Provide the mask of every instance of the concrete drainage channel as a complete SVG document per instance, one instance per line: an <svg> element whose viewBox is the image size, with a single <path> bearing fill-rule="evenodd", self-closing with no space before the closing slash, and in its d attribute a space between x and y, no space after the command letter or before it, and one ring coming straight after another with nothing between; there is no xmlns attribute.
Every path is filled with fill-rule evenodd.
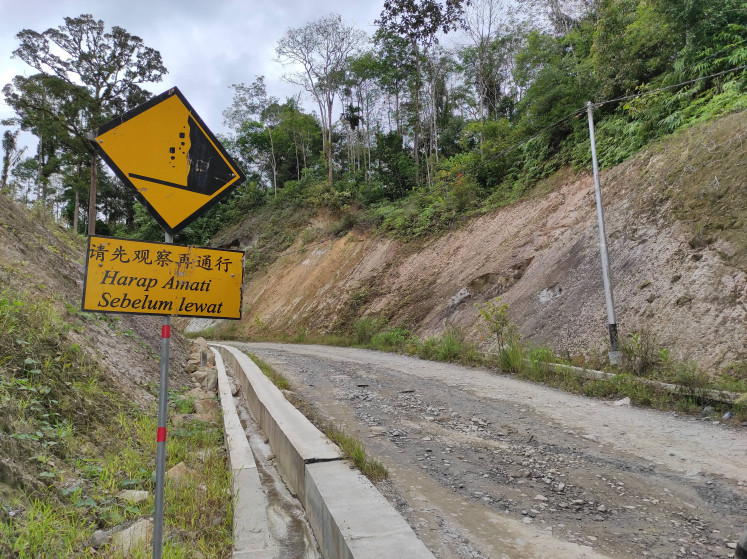
<svg viewBox="0 0 747 559"><path fill-rule="evenodd" d="M236 500L234 512L234 558L268 558L289 557L271 536L271 522L268 518L268 497L263 487L251 447L238 417L226 374L224 361L232 367L238 378L253 418L268 439L284 482L302 505L324 559L387 559L393 557L406 557L410 559L431 559L435 558L403 519L368 480L344 461L337 446L330 441L295 408L248 357L236 348L220 344L210 344L216 358L226 437L233 475L233 489Z"/></svg>

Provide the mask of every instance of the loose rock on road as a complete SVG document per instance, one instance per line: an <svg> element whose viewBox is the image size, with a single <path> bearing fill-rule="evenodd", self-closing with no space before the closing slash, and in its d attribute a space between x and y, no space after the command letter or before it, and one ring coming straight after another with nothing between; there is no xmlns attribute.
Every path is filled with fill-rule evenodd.
<svg viewBox="0 0 747 559"><path fill-rule="evenodd" d="M426 361L415 358L358 349L260 343L234 344L268 362L290 381L294 390L320 413L362 440L370 456L382 461L390 471L390 480L378 485L438 558L613 558L734 557L736 542L747 527L747 431L702 418L686 417L581 397L480 369Z"/></svg>

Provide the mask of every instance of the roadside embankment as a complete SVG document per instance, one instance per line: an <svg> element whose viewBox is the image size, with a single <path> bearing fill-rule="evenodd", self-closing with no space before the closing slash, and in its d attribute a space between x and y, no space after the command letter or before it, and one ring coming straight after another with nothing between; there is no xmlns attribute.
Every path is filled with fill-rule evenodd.
<svg viewBox="0 0 747 559"><path fill-rule="evenodd" d="M269 441L284 481L301 502L318 543L325 559L379 559L402 556L414 559L434 557L418 538L407 523L365 477L353 469L344 461L338 448L331 442L293 406L248 357L236 348L221 344L210 345L235 371L252 414ZM226 424L227 440L233 469L235 451L241 457L246 450ZM239 517L245 504L236 507L235 530L243 530ZM252 492L234 485L234 492ZM263 509L259 500L251 507ZM235 541L240 541L241 533L235 533ZM254 484L252 475L249 481L250 487Z"/></svg>

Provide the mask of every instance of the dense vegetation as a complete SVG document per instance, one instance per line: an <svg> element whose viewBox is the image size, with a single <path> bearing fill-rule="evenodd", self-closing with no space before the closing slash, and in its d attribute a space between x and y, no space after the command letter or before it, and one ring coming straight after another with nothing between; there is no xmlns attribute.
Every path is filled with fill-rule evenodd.
<svg viewBox="0 0 747 559"><path fill-rule="evenodd" d="M94 538L97 529L112 534L115 530L152 515L154 503L157 412L130 400L134 385L108 371L98 355L107 351L104 340L111 339L145 359L158 356L130 323L112 315L83 313L67 301L72 298L63 281L47 287L28 261L11 261L4 254L0 284L0 496L0 558L123 557L123 551ZM185 415L181 423L174 422L167 445L167 468L184 462L199 475L189 487L170 483L166 490L166 530L165 557L226 557L230 554L232 516L229 469L224 456L222 431L216 424ZM80 240L52 225L47 231L46 248L58 265L54 272L65 277L65 259L81 250ZM0 230L5 245L12 234L30 234L32 222L52 223L26 212L11 222L7 214L19 208L4 201ZM171 420L196 411L194 398L170 390L169 399ZM124 490L147 491L147 499L134 503L121 495ZM37 252L31 262L44 262L43 252ZM126 556L146 557L149 548ZM19 253L31 253L32 240ZM209 530L195 530L194 526L210 526Z"/></svg>
<svg viewBox="0 0 747 559"><path fill-rule="evenodd" d="M618 164L650 142L690 124L746 107L747 12L740 0L602 0L559 3L548 0L527 0L512 12L499 0L414 0L410 2L386 2L372 38L332 15L285 32L276 47L279 64L294 64L285 79L299 86L298 96L281 101L269 94L262 75L247 84L234 84L234 103L223 112L231 133L224 140L251 178L223 203L182 232L176 242L207 243L218 227L260 211L275 214L280 208L328 208L342 214L339 231L360 223L410 238L443 228L469 213L506 204L526 194L534 183L562 166L590 167L586 101L593 101L601 167ZM84 208L92 158L80 132L148 96L137 84L160 79L165 70L158 54L118 27L105 34L102 22L85 15L41 34L26 29L18 35L21 45L15 54L40 69L40 39L66 45L65 39L91 27L113 45L126 44L139 58L131 57L131 83L109 84L87 80L81 60L110 52L69 52L70 66L79 69L83 87L44 72L28 78L18 77L4 89L6 101L18 111L17 124L41 138L36 158L19 158L12 129L3 138L2 191L32 203L57 204L64 219L83 230L76 199ZM109 173L98 172L98 233L161 239L160 228ZM303 111L302 94L319 106L313 115Z"/></svg>

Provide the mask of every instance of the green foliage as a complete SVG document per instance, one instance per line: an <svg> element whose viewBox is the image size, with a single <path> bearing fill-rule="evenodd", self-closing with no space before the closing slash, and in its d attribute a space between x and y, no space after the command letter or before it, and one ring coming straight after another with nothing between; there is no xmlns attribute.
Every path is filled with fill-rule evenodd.
<svg viewBox="0 0 747 559"><path fill-rule="evenodd" d="M42 299L33 299L6 290L0 294L0 403L4 410L0 423L0 430L10 434L26 448L46 451L60 455L66 451L70 433L89 425L95 419L78 414L80 403L96 403L103 419L112 413L117 400L108 399L108 394L97 394L99 373L96 363L77 344L66 341L66 334L74 327L60 318L50 302Z"/></svg>
<svg viewBox="0 0 747 559"><path fill-rule="evenodd" d="M525 47L517 56L514 76L519 86L528 88L526 93L519 103L517 111L522 115L520 125L531 133L537 132L542 127L555 122L578 109L580 99L588 99L592 82L589 69L580 63L580 53L570 47L578 32L574 31L571 36L557 37L535 31L528 35Z"/></svg>
<svg viewBox="0 0 747 559"><path fill-rule="evenodd" d="M544 347L532 347L529 351L528 359L529 361L528 366L533 375L542 378L548 375L550 372L552 364L556 363L557 359L554 353L550 348Z"/></svg>
<svg viewBox="0 0 747 559"><path fill-rule="evenodd" d="M454 328L450 328L441 339L436 349L435 356L437 360L449 362L455 361L460 357L462 348L464 341L464 336L461 330Z"/></svg>
<svg viewBox="0 0 747 559"><path fill-rule="evenodd" d="M386 328L386 321L379 317L364 317L354 323L352 328L353 338L356 345L365 345L371 342L372 338Z"/></svg>
<svg viewBox="0 0 747 559"><path fill-rule="evenodd" d="M531 28L530 23L511 24L450 54L435 46L435 30L454 30L464 3L415 2L410 5L385 4L373 48L360 53L352 49L362 37L335 17L323 18L303 28L288 30L276 49L283 60L298 60L307 48L311 74L297 74L298 83L318 95L324 115L306 114L293 97L284 101L269 95L262 75L251 84L235 84L233 104L223 112L232 135L222 140L251 178L245 185L179 234L176 243L209 244L220 228L262 214L272 198L271 214L287 207L338 212L334 233L342 234L354 226L374 227L405 240L435 234L457 225L463 216L512 203L527 194L537 182L565 165L590 169L588 130L583 114L584 101L626 97L595 110L598 158L603 168L619 164L655 140L699 122L747 107L744 69L682 86L678 84L747 64L747 16L740 0L603 0L567 25L556 25L553 33ZM147 97L139 84L160 79L164 71L159 54L118 27L106 32L102 22L83 15L44 33L22 30L16 54L42 73L28 77L19 76L3 90L22 127L44 139L37 155L2 179L7 193L28 198L29 189L50 196L49 177L62 172L66 217L71 220L76 191L85 206L90 147L81 132L80 122L94 123ZM98 232L161 241L162 231L119 184L100 171L100 209L106 216ZM106 91L128 91L125 97L90 99L97 69L108 64L127 71L107 73L112 79L130 79ZM316 46L294 42L302 32L331 39L324 47L335 69L318 65ZM107 58L112 40L130 46L135 56L130 61ZM333 130L332 98L343 100L342 126ZM45 47L59 37L69 49L58 61ZM75 38L89 32L97 43L76 43ZM65 63L73 74L49 71ZM10 161L3 162L3 174L9 173ZM254 258L261 265L273 258Z"/></svg>
<svg viewBox="0 0 747 559"><path fill-rule="evenodd" d="M601 3L599 25L593 39L592 58L594 65L600 72L600 92L607 97L615 97L633 90L639 85L648 82L669 68L677 49L677 35L673 31L671 22L660 15L653 2L640 2L636 0L607 0Z"/></svg>
<svg viewBox="0 0 747 559"><path fill-rule="evenodd" d="M525 360L525 348L517 335L513 335L508 338L500 350L499 355L499 365L503 371L515 373L522 373L526 370ZM532 372L537 372L534 368Z"/></svg>
<svg viewBox="0 0 747 559"><path fill-rule="evenodd" d="M141 84L159 82L166 71L158 51L146 46L140 38L117 26L107 30L103 21L94 19L92 15L84 14L77 17L65 17L63 25L40 32L26 28L18 33L19 46L13 54L39 73L30 77L18 76L2 89L7 102L15 111L22 129L30 131L40 139L36 157L40 165L40 197L45 203L51 194L49 182L52 175L59 174L63 180L62 197L69 202L65 215L74 220L72 207L76 194L85 200L82 172L92 173L97 169L93 147L85 136L87 132L151 97ZM96 204L106 217L106 233L110 232L111 226L121 221L132 227L133 196L122 196L119 180L108 180L108 174L99 173L100 196Z"/></svg>
<svg viewBox="0 0 747 559"><path fill-rule="evenodd" d="M0 518L0 549L4 555L19 557L58 557L83 556L86 545L97 527L106 528L149 514L153 498L140 505L127 504L115 498L114 493L126 488L152 489L151 474L155 457L155 414L142 415L132 411L119 395L110 393L99 380L99 370L84 348L67 340L67 335L77 322L98 319L69 307L71 323L64 321L49 301L6 291L0 295L0 346L3 357L0 366L0 437L3 449L28 458L36 470L36 480L25 478L22 487L30 499L8 504L24 512L17 516ZM212 436L204 437L204 430L183 434L176 428L169 440L169 459L185 459L188 450L193 451L205 444L220 448L220 432L213 429ZM216 500L207 505L203 500L190 506L191 515L208 514L210 519L216 517ZM181 412L193 411L193 401L172 392L174 407ZM225 549L227 532L223 531L207 549ZM58 493L54 488L70 474L77 484ZM217 495L224 511L228 503L223 492L228 485L225 474L222 489ZM88 442L92 432L103 444L99 447Z"/></svg>
<svg viewBox="0 0 747 559"><path fill-rule="evenodd" d="M415 181L416 169L412 155L409 150L405 148L402 134L394 131L387 133L377 133L375 137L375 148L374 155L379 163L375 170L377 183L381 186L380 190L368 191L363 201L370 203L375 203L382 199L395 200L406 196L416 185Z"/></svg>
<svg viewBox="0 0 747 559"><path fill-rule="evenodd" d="M502 302L502 298L498 297L483 304L476 304L480 315L486 323L487 330L495 339L499 351L502 351L513 339L517 338L516 325L511 323L508 314L508 305Z"/></svg>
<svg viewBox="0 0 747 559"><path fill-rule="evenodd" d="M195 402L193 397L183 397L170 389L169 394L169 401L175 412L181 414L195 413Z"/></svg>
<svg viewBox="0 0 747 559"><path fill-rule="evenodd" d="M659 345L654 336L646 331L640 332L631 332L627 337L620 340L620 350L623 356L623 361L622 365L623 369L628 370L633 374L639 376L649 375L653 371L656 366L660 364L662 355L659 350Z"/></svg>
<svg viewBox="0 0 747 559"><path fill-rule="evenodd" d="M257 365L262 371L273 383L277 387L282 390L290 390L291 386L288 380L275 370L271 365L252 354L248 355Z"/></svg>
<svg viewBox="0 0 747 559"><path fill-rule="evenodd" d="M431 337L421 341L413 338L405 349L410 353L416 353L420 358L445 362L456 362L468 365L479 365L484 363L485 359L474 344L468 341L462 329L452 326L441 337Z"/></svg>
<svg viewBox="0 0 747 559"><path fill-rule="evenodd" d="M370 343L370 348L385 351L399 350L403 348L412 335L408 329L395 327L387 327L387 328L374 334L371 338Z"/></svg>

